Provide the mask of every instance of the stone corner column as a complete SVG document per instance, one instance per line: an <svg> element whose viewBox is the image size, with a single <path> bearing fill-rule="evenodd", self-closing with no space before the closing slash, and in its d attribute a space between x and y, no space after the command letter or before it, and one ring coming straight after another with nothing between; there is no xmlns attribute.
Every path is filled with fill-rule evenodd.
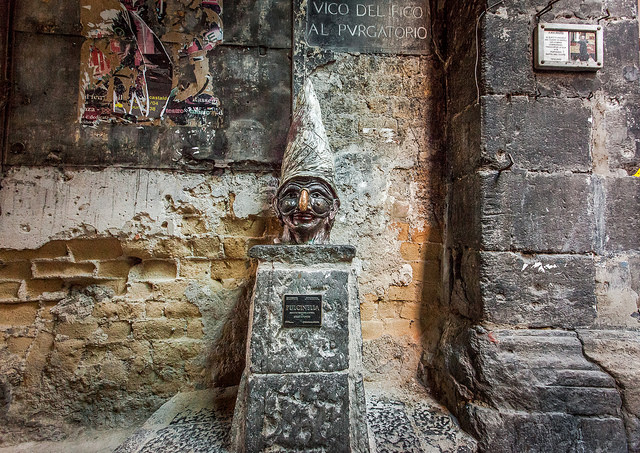
<svg viewBox="0 0 640 453"><path fill-rule="evenodd" d="M289 451L369 452L361 354L362 342L356 277L351 263L355 255L355 247L336 245L273 245L252 247L248 255L258 259L256 282L250 308L246 366L238 393L232 431L234 452ZM289 311L285 320L284 309Z"/></svg>

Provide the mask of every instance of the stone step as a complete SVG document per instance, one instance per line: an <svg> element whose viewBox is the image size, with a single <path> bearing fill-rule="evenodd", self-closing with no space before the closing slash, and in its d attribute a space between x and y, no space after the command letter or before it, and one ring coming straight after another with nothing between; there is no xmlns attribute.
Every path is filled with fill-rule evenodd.
<svg viewBox="0 0 640 453"><path fill-rule="evenodd" d="M450 453L474 453L477 449L475 440L461 430L456 421L443 406L439 405L422 387L417 384L409 388L392 388L376 386L366 386L369 433L371 453L401 452ZM228 388L179 393L154 413L145 424L116 449L113 453L230 453L230 431L237 388Z"/></svg>

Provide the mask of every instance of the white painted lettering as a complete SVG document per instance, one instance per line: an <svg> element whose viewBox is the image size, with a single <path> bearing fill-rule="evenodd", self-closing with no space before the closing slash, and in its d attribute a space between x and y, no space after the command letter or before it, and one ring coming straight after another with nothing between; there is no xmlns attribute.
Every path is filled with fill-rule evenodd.
<svg viewBox="0 0 640 453"><path fill-rule="evenodd" d="M424 14L423 8L419 6L406 6L402 7L394 4L390 6L389 11L389 15L392 17L417 18L423 18Z"/></svg>
<svg viewBox="0 0 640 453"><path fill-rule="evenodd" d="M424 7L417 5L402 5L392 4L382 7L375 3L362 2L349 4L339 1L323 1L311 0L311 11L316 14L331 16L350 16L336 23L332 20L323 20L319 18L315 23L308 21L308 36L348 36L362 40L372 39L377 40L401 40L407 43L411 40L426 40L429 35L428 29L415 21L425 17ZM382 24L388 20L374 19L388 17L393 20L391 25ZM367 18L358 23L352 23L355 17Z"/></svg>

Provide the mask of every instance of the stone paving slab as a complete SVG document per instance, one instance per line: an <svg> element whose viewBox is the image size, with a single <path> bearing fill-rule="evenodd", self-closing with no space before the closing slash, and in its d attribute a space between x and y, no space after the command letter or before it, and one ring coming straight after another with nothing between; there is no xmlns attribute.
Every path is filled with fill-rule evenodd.
<svg viewBox="0 0 640 453"><path fill-rule="evenodd" d="M455 419L444 406L439 405L418 383L407 388L369 387L365 389L367 394L367 414L372 452L381 453L473 453L477 451L476 441L462 430Z"/></svg>
<svg viewBox="0 0 640 453"><path fill-rule="evenodd" d="M205 390L177 394L153 414L145 424L114 451L114 453L230 453L230 431L237 388Z"/></svg>
<svg viewBox="0 0 640 453"><path fill-rule="evenodd" d="M420 385L416 384L409 388L367 387L367 412L371 453L473 453L477 451L475 440L461 430L456 421L443 406L439 405ZM113 452L118 453L231 453L229 434L232 422L236 388L219 390L206 390L178 394L162 406L145 424Z"/></svg>

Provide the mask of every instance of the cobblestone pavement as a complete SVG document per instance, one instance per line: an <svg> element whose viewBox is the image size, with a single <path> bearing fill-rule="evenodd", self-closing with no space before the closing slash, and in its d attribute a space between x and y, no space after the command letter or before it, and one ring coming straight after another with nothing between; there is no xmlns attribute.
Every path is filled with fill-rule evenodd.
<svg viewBox="0 0 640 453"><path fill-rule="evenodd" d="M477 449L475 440L461 429L457 422L445 408L439 404L419 385L415 384L410 388L395 389L383 388L367 388L367 414L371 449L372 453L454 453L474 453Z"/></svg>
<svg viewBox="0 0 640 453"><path fill-rule="evenodd" d="M371 453L454 453L472 453L476 451L476 441L461 430L454 418L419 386L415 385L409 389L396 389L367 387L367 412ZM178 394L164 405L137 431L116 449L114 453L176 453L180 452L203 453L231 453L229 432L231 427L235 397L233 388L221 391L201 391Z"/></svg>

